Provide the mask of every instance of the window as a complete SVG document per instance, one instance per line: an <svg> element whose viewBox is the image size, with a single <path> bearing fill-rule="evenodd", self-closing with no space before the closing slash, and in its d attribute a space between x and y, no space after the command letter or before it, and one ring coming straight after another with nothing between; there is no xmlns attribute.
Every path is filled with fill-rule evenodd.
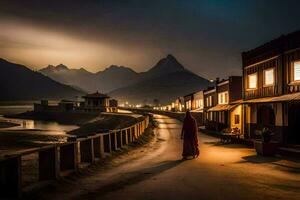
<svg viewBox="0 0 300 200"><path fill-rule="evenodd" d="M236 114L234 116L234 120L235 124L239 124L240 122L240 116Z"/></svg>
<svg viewBox="0 0 300 200"><path fill-rule="evenodd" d="M274 70L273 68L271 69L264 70L264 86L269 86L274 85Z"/></svg>
<svg viewBox="0 0 300 200"><path fill-rule="evenodd" d="M252 74L248 75L248 89L256 89L257 87L257 73Z"/></svg>
<svg viewBox="0 0 300 200"><path fill-rule="evenodd" d="M292 80L296 81L300 81L300 61L296 61L298 62L294 62L293 69L293 75L294 79Z"/></svg>
<svg viewBox="0 0 300 200"><path fill-rule="evenodd" d="M206 98L206 105L207 107L211 107L212 105L212 96L210 96Z"/></svg>
<svg viewBox="0 0 300 200"><path fill-rule="evenodd" d="M191 100L190 100L186 102L186 109L189 110L191 109Z"/></svg>
<svg viewBox="0 0 300 200"><path fill-rule="evenodd" d="M203 108L203 99L200 99L199 102L199 108Z"/></svg>
<svg viewBox="0 0 300 200"><path fill-rule="evenodd" d="M213 119L213 112L208 112L208 116L209 114L208 118L211 122Z"/></svg>
<svg viewBox="0 0 300 200"><path fill-rule="evenodd" d="M218 96L218 104L227 104L228 102L228 92L227 91L225 92L219 93Z"/></svg>
<svg viewBox="0 0 300 200"><path fill-rule="evenodd" d="M203 108L203 99L198 99L196 100L195 101L195 106L196 110L198 108Z"/></svg>

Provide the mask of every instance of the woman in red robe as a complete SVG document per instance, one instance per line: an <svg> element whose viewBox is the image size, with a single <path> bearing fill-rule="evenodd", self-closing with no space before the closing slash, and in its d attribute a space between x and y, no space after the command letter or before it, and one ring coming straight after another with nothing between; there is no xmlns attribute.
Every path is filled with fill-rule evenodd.
<svg viewBox="0 0 300 200"><path fill-rule="evenodd" d="M187 159L191 157L194 158L198 157L199 155L198 142L197 133L197 129L198 129L196 120L194 119L189 111L188 112L187 110L182 129L181 138L182 140L183 138L183 154L182 152L183 159Z"/></svg>

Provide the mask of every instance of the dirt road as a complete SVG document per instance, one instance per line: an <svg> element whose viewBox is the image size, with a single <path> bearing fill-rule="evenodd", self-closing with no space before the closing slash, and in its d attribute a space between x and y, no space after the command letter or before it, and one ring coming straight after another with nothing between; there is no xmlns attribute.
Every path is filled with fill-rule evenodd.
<svg viewBox="0 0 300 200"><path fill-rule="evenodd" d="M42 199L106 199L111 200L116 199L129 200L138 199L142 200L163 199L161 200L175 199L190 200L195 199L199 200L220 199L232 200L239 199L243 200L264 199L283 199L287 200L300 199L300 167L299 163L282 160L278 158L269 158L257 157L254 150L238 145L219 145L218 139L199 133L199 139L201 142L201 154L198 159L186 161L181 161L182 142L180 138L181 123L174 119L159 115L155 115L155 119L159 122L159 126L156 131L157 137L157 141L141 149L132 152L116 161L112 166L106 169L94 172L89 176L84 176L79 179L74 180L70 180L70 183L64 183L46 192L39 194L37 198Z"/></svg>

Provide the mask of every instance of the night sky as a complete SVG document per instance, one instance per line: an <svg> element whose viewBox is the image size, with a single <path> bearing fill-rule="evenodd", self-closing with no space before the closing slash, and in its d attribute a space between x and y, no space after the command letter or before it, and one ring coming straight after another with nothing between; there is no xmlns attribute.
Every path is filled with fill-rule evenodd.
<svg viewBox="0 0 300 200"><path fill-rule="evenodd" d="M181 63L192 71L207 78L223 77L241 74L241 52L255 47L279 36L300 29L300 1L250 0L227 1L223 0L215 1L210 0L202 1L183 0L179 1L173 0L147 1L139 0L133 1L127 0L89 1L35 0L0 0L0 57L29 66L35 70L48 65L63 63L73 68L83 67L93 72L101 70L112 64L128 66L137 71L145 71L155 64L159 59L169 54L173 54Z"/></svg>

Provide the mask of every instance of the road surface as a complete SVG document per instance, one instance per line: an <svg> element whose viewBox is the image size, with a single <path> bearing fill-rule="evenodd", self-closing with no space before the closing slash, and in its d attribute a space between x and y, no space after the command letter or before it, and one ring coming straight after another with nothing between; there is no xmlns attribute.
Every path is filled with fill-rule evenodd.
<svg viewBox="0 0 300 200"><path fill-rule="evenodd" d="M237 200L282 199L287 200L300 199L300 167L299 163L282 160L278 158L269 158L257 157L253 149L250 149L240 145L220 145L217 139L200 133L199 137L201 148L201 154L199 158L193 160L181 161L182 142L180 139L180 133L182 124L178 121L161 115L154 115L159 124L156 133L157 137L156 141L140 149L130 152L126 155L119 158L114 161L111 166L101 170L92 170L91 174L62 183L43 193L38 193L36 198L43 199L101 199L114 200L112 199L132 200L136 199L143 200L152 200L159 199L166 200L171 199L194 200L198 199L208 200L212 199L217 200Z"/></svg>

